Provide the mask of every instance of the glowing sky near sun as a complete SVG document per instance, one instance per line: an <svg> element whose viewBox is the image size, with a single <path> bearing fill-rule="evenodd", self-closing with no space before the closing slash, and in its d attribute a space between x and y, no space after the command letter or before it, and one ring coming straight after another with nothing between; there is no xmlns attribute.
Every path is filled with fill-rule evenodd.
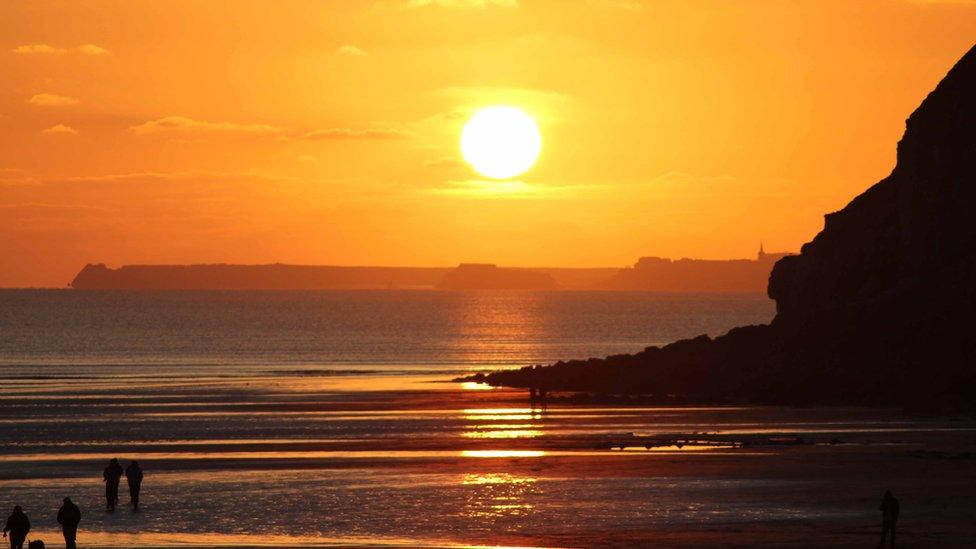
<svg viewBox="0 0 976 549"><path fill-rule="evenodd" d="M505 265L623 266L642 256L751 257L761 238L774 250L796 250L821 228L823 213L836 209L890 171L904 119L972 43L976 5L961 1L803 2L661 0L425 0L257 2L100 0L87 2L0 2L0 286L64 285L83 264L230 262L259 263L442 265L485 260ZM492 105L515 105L535 119L544 146L536 164L521 176L495 183L464 162L458 145L463 125L478 109Z"/></svg>

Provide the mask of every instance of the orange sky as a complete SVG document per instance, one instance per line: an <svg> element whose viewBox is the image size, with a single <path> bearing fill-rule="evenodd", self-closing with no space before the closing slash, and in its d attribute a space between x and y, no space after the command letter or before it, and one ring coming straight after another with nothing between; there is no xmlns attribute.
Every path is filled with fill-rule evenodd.
<svg viewBox="0 0 976 549"><path fill-rule="evenodd" d="M796 250L821 228L823 216L890 172L905 118L976 38L976 4L965 1L693 1L581 0L169 1L0 2L0 286L64 286L84 263L255 263L447 265L470 261L529 266L624 266L642 255L724 258L752 256L761 238L773 250ZM496 104L518 105L537 119L544 149L536 167L509 185L486 182L462 162L457 140L464 121L478 107Z"/></svg>

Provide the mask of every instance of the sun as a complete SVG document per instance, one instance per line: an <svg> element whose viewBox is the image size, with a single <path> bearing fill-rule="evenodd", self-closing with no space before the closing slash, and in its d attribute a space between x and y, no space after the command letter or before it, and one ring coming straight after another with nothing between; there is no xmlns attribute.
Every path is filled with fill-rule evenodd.
<svg viewBox="0 0 976 549"><path fill-rule="evenodd" d="M541 137L535 121L521 109L510 106L492 106L479 109L464 126L460 140L460 145L464 160L468 163L481 175L494 179L509 179L525 173L534 165L541 151Z"/></svg>

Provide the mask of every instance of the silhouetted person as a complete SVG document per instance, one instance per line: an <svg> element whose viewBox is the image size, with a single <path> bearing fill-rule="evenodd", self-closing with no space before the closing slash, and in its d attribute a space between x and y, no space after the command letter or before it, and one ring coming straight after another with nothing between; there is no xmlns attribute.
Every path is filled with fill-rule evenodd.
<svg viewBox="0 0 976 549"><path fill-rule="evenodd" d="M57 522L61 525L65 543L66 549L76 549L76 542L77 528L81 518L81 513L79 508L72 502L70 498L66 497L63 501L64 502L57 515Z"/></svg>
<svg viewBox="0 0 976 549"><path fill-rule="evenodd" d="M138 511L139 498L143 476L143 472L137 461L133 460L125 470L125 474L128 484L130 496L130 500L133 506L134 511Z"/></svg>
<svg viewBox="0 0 976 549"><path fill-rule="evenodd" d="M3 530L3 536L7 537L9 531L9 537L11 549L21 549L28 533L31 527L29 519L20 506L15 506L11 515L7 518L5 526Z"/></svg>
<svg viewBox="0 0 976 549"><path fill-rule="evenodd" d="M879 509L882 513L883 520L880 547L884 547L887 535L890 531L891 547L895 547L896 525L900 510L899 500L894 497L890 491L886 491L884 495Z"/></svg>
<svg viewBox="0 0 976 549"><path fill-rule="evenodd" d="M106 484L105 491L107 506L107 510L114 511L118 500L118 495L119 485L123 470L117 459L113 458L103 472L103 479Z"/></svg>

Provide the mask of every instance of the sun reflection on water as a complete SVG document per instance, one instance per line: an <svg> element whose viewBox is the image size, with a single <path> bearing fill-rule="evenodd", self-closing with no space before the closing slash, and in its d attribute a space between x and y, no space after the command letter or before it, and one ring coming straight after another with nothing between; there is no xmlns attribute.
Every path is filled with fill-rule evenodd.
<svg viewBox="0 0 976 549"><path fill-rule="evenodd" d="M486 383L474 382L462 382L460 387L464 390L482 391L493 390L497 388Z"/></svg>
<svg viewBox="0 0 976 549"><path fill-rule="evenodd" d="M521 516L529 513L535 508L532 504L526 501L526 497L537 493L536 478L519 476L507 473L469 473L461 476L461 484L469 488L464 515L484 519Z"/></svg>
<svg viewBox="0 0 976 549"><path fill-rule="evenodd" d="M462 436L466 438L482 438L493 439L516 438L532 438L540 436L544 433L538 430L503 429L505 430L472 431L463 433Z"/></svg>
<svg viewBox="0 0 976 549"><path fill-rule="evenodd" d="M490 414L488 415L470 415L466 416L466 419L476 421L491 421L495 420L514 421L523 421L535 419L539 418L530 414L509 414L505 415L499 414Z"/></svg>
<svg viewBox="0 0 976 549"><path fill-rule="evenodd" d="M529 423L489 423L495 421L526 421L542 418L531 408L482 408L480 409L467 409L463 411L465 419L469 421L490 422L473 425L470 430L461 434L465 438L492 439L533 438L541 436L545 433L540 429L541 425Z"/></svg>
<svg viewBox="0 0 976 549"><path fill-rule="evenodd" d="M546 455L546 451L534 450L462 450L460 454L462 457L483 458L499 458L542 457Z"/></svg>
<svg viewBox="0 0 976 549"><path fill-rule="evenodd" d="M462 485L502 484L515 484L532 483L537 482L537 479L532 477L522 477L506 473L469 473L462 476Z"/></svg>

